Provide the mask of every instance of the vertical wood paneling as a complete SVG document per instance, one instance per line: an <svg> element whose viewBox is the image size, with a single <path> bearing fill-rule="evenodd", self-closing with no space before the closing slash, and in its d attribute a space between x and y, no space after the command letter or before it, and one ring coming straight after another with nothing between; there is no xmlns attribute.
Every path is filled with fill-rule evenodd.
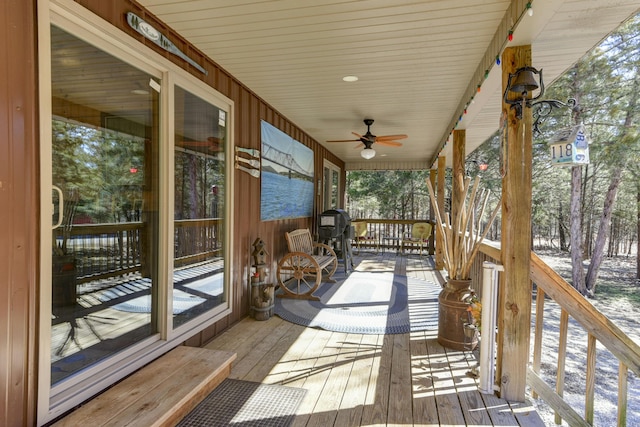
<svg viewBox="0 0 640 427"><path fill-rule="evenodd" d="M39 244L38 227L40 214L38 203L37 108L36 79L35 1L13 1L2 2L0 32L3 36L0 42L0 104L2 108L0 116L0 206L12 208L0 210L0 222L3 226L3 243L0 248L0 324L6 325L0 330L0 400L0 425L35 425L36 387L36 326L38 261L37 256ZM236 143L244 147L260 148L260 120L264 119L282 129L314 150L316 158L328 157L334 164L344 167L342 163L235 79L135 2L127 0L104 1L76 0L83 6L164 57L180 66L235 102L235 126L233 130ZM235 214L233 234L234 248L230 258L233 273L233 313L187 341L196 346L209 340L248 314L247 270L250 263L251 242L258 236L265 238L271 254L272 276L277 261L285 251L284 232L297 227L313 227L315 218L260 222L260 180L234 170L235 184L233 205ZM209 71L206 77L175 56L164 51L129 28L124 18L126 11L134 11L168 36L182 49ZM321 161L316 161L316 175L322 174Z"/></svg>
<svg viewBox="0 0 640 427"><path fill-rule="evenodd" d="M35 386L36 358L35 339L37 306L35 298L37 287L36 283L39 212L36 183L38 178L36 142L37 128L36 95L36 79L35 2L15 0L0 2L0 218L2 242L0 246L0 335L0 425L7 426L33 425L35 421Z"/></svg>
<svg viewBox="0 0 640 427"><path fill-rule="evenodd" d="M111 2L94 2L87 0L75 0L85 7L168 59L181 66L221 93L234 101L235 117L234 139L236 145L246 148L261 149L260 121L265 120L313 150L316 180L322 177L323 157L342 168L344 178L344 163L307 135L298 127L218 66L213 59L207 58L178 34L132 0L115 0ZM233 247L231 258L233 278L232 314L189 341L203 343L214 337L223 330L249 313L249 303L248 279L251 260L252 243L258 237L263 239L270 254L270 276L274 281L277 262L286 251L284 232L297 228L306 227L314 230L321 207L317 196L312 218L260 222L260 180L238 170L233 170L235 185L233 194L234 224L232 233ZM123 17L127 11L133 11L160 30L209 72L206 76L196 71L182 60L164 51L129 28ZM341 200L345 194L342 188Z"/></svg>

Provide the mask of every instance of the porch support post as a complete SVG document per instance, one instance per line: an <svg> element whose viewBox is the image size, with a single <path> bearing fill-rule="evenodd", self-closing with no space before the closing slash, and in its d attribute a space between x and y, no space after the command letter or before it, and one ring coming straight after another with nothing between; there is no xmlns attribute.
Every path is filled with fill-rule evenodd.
<svg viewBox="0 0 640 427"><path fill-rule="evenodd" d="M502 181L502 226L501 261L504 267L503 282L501 286L498 317L500 376L501 397L510 401L525 401L527 363L529 355L531 307L531 282L530 278L532 193L532 113L530 108L524 108L522 120L516 119L515 110L503 101L502 116L506 121L506 126L503 130L503 157L506 162L504 166L506 173ZM531 66L531 45L506 48L503 54L502 65L502 91L505 91L509 75L524 66Z"/></svg>
<svg viewBox="0 0 640 427"><path fill-rule="evenodd" d="M437 170L437 193L436 191L437 204L440 210L440 215L443 219L445 214L444 208L445 200L445 185L446 163L446 157L443 156L438 157ZM438 270L444 270L444 255L443 248L444 244L442 232L439 228L436 228L436 253L435 268Z"/></svg>
<svg viewBox="0 0 640 427"><path fill-rule="evenodd" d="M464 202L463 197L465 169L464 166L465 162L466 142L466 130L462 129L463 130L455 130L453 133L452 161L453 171L452 194L451 201L451 219L458 218L459 213L462 208Z"/></svg>
<svg viewBox="0 0 640 427"><path fill-rule="evenodd" d="M438 172L434 169L430 169L429 172L429 177L432 188L436 188L436 172ZM430 255L434 255L434 233L432 233L429 239L429 253ZM433 211L433 204L431 203L429 204L430 210L430 220L433 220L435 218L435 214ZM432 228L435 230L436 227Z"/></svg>

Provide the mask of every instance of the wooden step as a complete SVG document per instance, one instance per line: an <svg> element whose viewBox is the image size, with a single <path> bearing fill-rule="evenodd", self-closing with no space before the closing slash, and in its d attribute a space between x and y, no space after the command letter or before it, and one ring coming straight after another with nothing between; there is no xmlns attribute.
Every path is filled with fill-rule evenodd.
<svg viewBox="0 0 640 427"><path fill-rule="evenodd" d="M106 391L83 405L56 423L55 427L74 426L174 426L220 383L230 374L231 364L236 357L236 353L192 347L179 346L141 369Z"/></svg>

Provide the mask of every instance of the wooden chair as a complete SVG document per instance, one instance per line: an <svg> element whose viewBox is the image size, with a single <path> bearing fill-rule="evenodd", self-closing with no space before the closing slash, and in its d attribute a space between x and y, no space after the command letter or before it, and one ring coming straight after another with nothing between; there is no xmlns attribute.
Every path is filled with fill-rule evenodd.
<svg viewBox="0 0 640 427"><path fill-rule="evenodd" d="M408 246L411 248L418 245L420 252L420 256L422 256L423 248L427 246L432 232L433 227L431 223L425 222L421 222L412 224L412 229L410 233L406 234L401 240L401 253L404 253L404 247Z"/></svg>
<svg viewBox="0 0 640 427"><path fill-rule="evenodd" d="M277 278L280 288L285 293L278 293L279 297L315 300L320 299L312 295L323 280L324 273L324 281L335 282L331 277L336 270L338 263L336 254L330 246L322 243L313 242L310 231L306 229L300 229L285 233L289 252L279 261L277 269Z"/></svg>
<svg viewBox="0 0 640 427"><path fill-rule="evenodd" d="M366 246L371 246L376 248L376 254L379 250L379 236L374 232L370 232L368 229L368 223L364 221L358 221L351 224L354 226L354 241L356 245L357 249L357 253L359 253L361 245Z"/></svg>

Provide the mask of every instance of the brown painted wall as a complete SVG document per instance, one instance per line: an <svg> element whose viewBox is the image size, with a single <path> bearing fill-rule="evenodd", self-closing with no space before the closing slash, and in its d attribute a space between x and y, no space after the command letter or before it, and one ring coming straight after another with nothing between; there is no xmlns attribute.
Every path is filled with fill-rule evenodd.
<svg viewBox="0 0 640 427"><path fill-rule="evenodd" d="M195 76L235 102L235 120L234 139L236 145L246 148L261 148L260 120L265 120L310 148L314 151L316 182L322 175L322 166L324 157L344 169L344 163L307 135L214 62L192 46L182 37L133 0L114 0L106 2L99 0L75 0L80 4L163 56L187 70ZM231 257L233 273L233 314L189 340L188 345L202 345L235 322L248 315L249 305L248 275L253 242L258 236L263 239L272 258L271 272L275 275L275 265L287 248L283 232L302 227L315 228L315 217L291 220L260 222L260 181L241 171L235 171L233 250ZM177 47L209 71L206 76L176 56L166 52L128 26L125 16L126 12L134 12L172 40ZM316 197L315 214L319 214L320 198Z"/></svg>
<svg viewBox="0 0 640 427"><path fill-rule="evenodd" d="M36 0L7 0L0 3L0 399L0 426L29 426L35 424L36 396L38 286L39 220L40 216L39 195ZM77 0L77 2L198 77L235 102L235 118L234 139L238 146L261 149L260 120L264 119L315 151L316 180L321 177L324 157L344 169L344 164L229 74L188 44L184 39L146 12L135 2L128 0ZM314 228L321 200L318 196L313 218L260 222L260 181L241 171L235 171L234 205L235 213L233 234L234 248L230 258L233 271L233 314L190 339L188 344L197 345L203 344L248 314L249 308L247 279L253 242L258 236L264 240L271 255L272 271L285 250L284 232L301 227ZM124 16L127 11L135 12L175 41L179 48L206 67L208 76L190 68L178 58L161 50L128 27Z"/></svg>
<svg viewBox="0 0 640 427"><path fill-rule="evenodd" d="M34 425L36 399L35 388L36 351L35 346L36 329L37 253L39 208L37 194L38 175L36 77L36 46L35 1L10 0L0 2L0 426Z"/></svg>
<svg viewBox="0 0 640 427"><path fill-rule="evenodd" d="M234 140L236 145L246 148L261 148L260 120L265 120L310 148L314 151L316 181L322 174L322 165L324 157L344 169L344 163L307 135L223 69L189 43L181 36L133 0L114 0L106 2L99 0L75 0L77 2L166 58L177 64L235 102L235 117ZM249 305L248 275L253 242L258 236L263 239L272 258L271 272L275 275L275 265L287 248L283 232L302 227L315 228L315 217L291 220L260 222L260 181L241 171L235 171L233 250L231 257L233 275L233 313L213 326L190 339L188 345L202 345L235 322L248 315ZM124 16L128 12L133 12L152 25L175 43L177 47L204 67L209 74L204 75L176 56L165 51L129 27ZM319 213L320 198L316 197L316 214Z"/></svg>
<svg viewBox="0 0 640 427"><path fill-rule="evenodd" d="M101 0L75 0L80 4L171 61L177 64L224 95L233 100L235 104L234 138L236 146L261 149L260 120L265 120L315 151L316 178L322 177L322 164L324 157L344 169L344 163L307 135L214 62L196 49L178 34L133 0L114 0L106 2ZM248 277L251 260L252 244L258 236L267 243L272 265L271 272L275 273L275 265L287 248L283 232L302 227L314 228L320 199L317 198L314 217L294 220L260 222L260 181L241 171L235 171L234 211L233 250L231 257L233 265L233 313L213 326L190 339L188 345L202 345L249 313L249 296ZM176 56L166 52L129 27L125 18L126 12L133 12L167 36L184 52L205 68L209 74L204 75Z"/></svg>

